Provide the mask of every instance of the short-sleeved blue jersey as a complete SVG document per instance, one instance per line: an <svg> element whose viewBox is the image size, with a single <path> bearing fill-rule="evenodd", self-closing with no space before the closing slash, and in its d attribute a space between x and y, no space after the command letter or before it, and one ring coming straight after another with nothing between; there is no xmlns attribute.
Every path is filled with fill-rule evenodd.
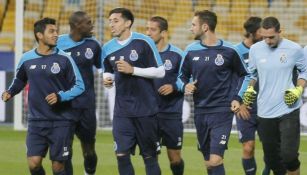
<svg viewBox="0 0 307 175"><path fill-rule="evenodd" d="M169 44L164 51L160 52L161 57L163 62L164 62L164 66L166 74L165 74L164 78L160 79L155 79L156 86L157 90L162 86L166 84L170 84L173 86L174 92L166 96L162 95L159 95L159 117L166 118L178 118L179 115L177 114L182 114L182 108L184 97L182 92L178 91L177 90L176 81L178 76L180 65L182 58L183 52L178 48L173 45Z"/></svg>
<svg viewBox="0 0 307 175"><path fill-rule="evenodd" d="M207 113L226 112L230 112L230 104L233 99L240 100L239 91L245 91L242 89L237 89L237 85L232 81L238 81L233 78L235 73L240 77L248 75L248 73L242 58L233 45L220 39L218 45L214 46L209 46L203 45L199 40L191 44L186 48L182 65L180 69L180 73L178 78L177 85L183 92L186 85L190 80L191 77L193 81L197 80L196 86L197 90L193 95L195 108L195 113Z"/></svg>
<svg viewBox="0 0 307 175"><path fill-rule="evenodd" d="M115 76L115 83L116 91L114 112L114 116L125 117L137 117L148 116L157 114L158 110L158 95L154 85L154 80L138 76L129 75L118 72L115 62L121 59L125 60L130 64L135 67L143 68L154 67L162 66L161 58L155 45L152 39L140 33L132 32L129 41L123 45L119 44L117 38L115 38L110 41L103 46L102 53L103 64L104 68L104 72L113 73Z"/></svg>
<svg viewBox="0 0 307 175"><path fill-rule="evenodd" d="M86 38L78 42L72 40L69 34L60 35L57 43L57 47L62 50L63 50L73 58L75 62L78 67L84 82L85 86L85 91L79 96L72 101L72 106L75 108L95 108L95 95L94 82L93 65L97 68L101 68L101 45L96 39L92 38Z"/></svg>
<svg viewBox="0 0 307 175"><path fill-rule="evenodd" d="M29 86L28 103L29 110L28 121L52 121L77 120L76 116L72 112L71 105L69 101L81 94L84 90L84 84L79 71L71 57L61 50L57 49L51 55L41 55L34 49L25 53L24 53L17 67L16 75L11 85L7 91L13 96L20 92L28 82ZM61 103L50 106L45 99L47 95L52 93L58 93L60 97Z"/></svg>

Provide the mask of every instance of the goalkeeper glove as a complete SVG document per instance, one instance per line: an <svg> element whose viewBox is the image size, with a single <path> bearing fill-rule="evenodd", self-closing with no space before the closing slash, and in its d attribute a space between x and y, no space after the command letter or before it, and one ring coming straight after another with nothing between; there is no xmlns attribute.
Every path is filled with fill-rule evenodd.
<svg viewBox="0 0 307 175"><path fill-rule="evenodd" d="M286 104L289 106L291 106L299 99L302 94L303 90L303 87L299 86L294 87L296 88L292 88L285 91L284 99Z"/></svg>
<svg viewBox="0 0 307 175"><path fill-rule="evenodd" d="M251 106L255 100L256 98L257 93L254 89L253 86L248 86L247 90L246 91L243 96L243 103L247 106Z"/></svg>

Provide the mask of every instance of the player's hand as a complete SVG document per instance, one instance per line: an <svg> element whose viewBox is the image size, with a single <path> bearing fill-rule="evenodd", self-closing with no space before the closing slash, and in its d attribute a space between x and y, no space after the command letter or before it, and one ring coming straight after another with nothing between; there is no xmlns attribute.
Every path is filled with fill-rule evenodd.
<svg viewBox="0 0 307 175"><path fill-rule="evenodd" d="M123 60L119 60L114 63L118 66L117 67L118 72L124 73L127 74L133 74L134 69L133 68L129 63Z"/></svg>
<svg viewBox="0 0 307 175"><path fill-rule="evenodd" d="M103 83L106 88L110 88L113 87L113 83L114 83L113 79L110 77L108 77L104 79L103 82Z"/></svg>
<svg viewBox="0 0 307 175"><path fill-rule="evenodd" d="M158 89L159 94L162 95L166 95L164 96L171 94L174 90L172 85L170 84L166 84L162 86Z"/></svg>
<svg viewBox="0 0 307 175"><path fill-rule="evenodd" d="M196 86L197 80L194 81L190 83L186 84L185 89L185 94L192 94L197 90Z"/></svg>
<svg viewBox="0 0 307 175"><path fill-rule="evenodd" d="M231 111L235 113L239 112L240 106L240 102L236 100L233 100L231 103Z"/></svg>
<svg viewBox="0 0 307 175"><path fill-rule="evenodd" d="M292 88L285 91L284 99L286 104L289 106L293 106L291 105L295 104L302 94L303 90L303 87L299 86L294 87L296 88Z"/></svg>
<svg viewBox="0 0 307 175"><path fill-rule="evenodd" d="M257 95L257 93L254 89L253 86L248 86L247 90L246 91L243 96L243 103L247 106L251 106L255 100Z"/></svg>
<svg viewBox="0 0 307 175"><path fill-rule="evenodd" d="M47 95L45 99L49 105L53 105L57 103L58 101L58 97L56 93L52 93L48 95Z"/></svg>
<svg viewBox="0 0 307 175"><path fill-rule="evenodd" d="M251 117L249 110L250 108L244 104L241 104L239 110L236 114L236 117L240 118L244 120L246 120L250 119L250 115Z"/></svg>
<svg viewBox="0 0 307 175"><path fill-rule="evenodd" d="M7 102L10 98L11 100L11 94L6 91L4 92L3 92L1 97L2 99L2 101Z"/></svg>

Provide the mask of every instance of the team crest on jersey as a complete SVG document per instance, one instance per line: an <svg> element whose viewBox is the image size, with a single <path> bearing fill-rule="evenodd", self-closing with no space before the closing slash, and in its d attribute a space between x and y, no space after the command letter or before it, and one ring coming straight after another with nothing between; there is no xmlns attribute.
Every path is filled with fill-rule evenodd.
<svg viewBox="0 0 307 175"><path fill-rule="evenodd" d="M131 61L136 61L138 59L138 55L136 51L137 50L131 50L130 56L129 57Z"/></svg>
<svg viewBox="0 0 307 175"><path fill-rule="evenodd" d="M58 74L60 71L60 67L58 63L53 63L52 67L51 68L51 72L54 74Z"/></svg>
<svg viewBox="0 0 307 175"><path fill-rule="evenodd" d="M166 59L164 65L165 70L171 70L172 68L172 64L170 60L168 59Z"/></svg>
<svg viewBox="0 0 307 175"><path fill-rule="evenodd" d="M224 59L222 55L221 54L217 54L217 57L215 59L215 64L218 66L220 66L224 64Z"/></svg>
<svg viewBox="0 0 307 175"><path fill-rule="evenodd" d="M280 59L281 64L282 63L286 63L287 61L287 57L285 53L282 53Z"/></svg>
<svg viewBox="0 0 307 175"><path fill-rule="evenodd" d="M93 58L93 54L94 55L91 49L92 48L87 48L85 53L85 57L88 59L89 59Z"/></svg>

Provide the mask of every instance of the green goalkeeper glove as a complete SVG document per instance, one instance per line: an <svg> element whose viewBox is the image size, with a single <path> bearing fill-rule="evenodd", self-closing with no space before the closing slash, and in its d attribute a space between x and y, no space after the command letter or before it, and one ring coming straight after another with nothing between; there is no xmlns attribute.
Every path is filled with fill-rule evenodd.
<svg viewBox="0 0 307 175"><path fill-rule="evenodd" d="M284 99L286 104L289 106L291 106L296 103L296 102L300 97L301 96L303 91L303 87L299 86L294 87L296 88L292 88L285 91Z"/></svg>
<svg viewBox="0 0 307 175"><path fill-rule="evenodd" d="M248 86L247 90L246 91L243 96L243 103L247 106L251 106L255 100L257 95L257 93L254 89L253 86Z"/></svg>

